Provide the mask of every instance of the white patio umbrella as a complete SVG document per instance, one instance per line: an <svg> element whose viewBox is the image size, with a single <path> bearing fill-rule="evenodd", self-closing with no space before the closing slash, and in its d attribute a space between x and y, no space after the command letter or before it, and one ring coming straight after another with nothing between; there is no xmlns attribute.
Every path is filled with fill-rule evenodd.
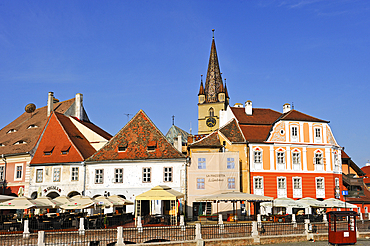
<svg viewBox="0 0 370 246"><path fill-rule="evenodd" d="M133 205L135 204L131 201L125 199L117 195L112 195L108 197L109 200L113 202L114 202L114 206L120 206L129 205Z"/></svg>
<svg viewBox="0 0 370 246"><path fill-rule="evenodd" d="M107 198L108 197L103 196L99 196L94 198L93 199L95 203L95 204L105 207L110 207L114 206L115 203Z"/></svg>
<svg viewBox="0 0 370 246"><path fill-rule="evenodd" d="M60 203L60 207L62 205L66 205L66 204L71 202L71 200L66 196L60 196L55 198L54 197L53 201Z"/></svg>
<svg viewBox="0 0 370 246"><path fill-rule="evenodd" d="M82 209L91 208L94 206L94 202L90 197L78 195L71 198L70 197L70 202L68 202L65 204L59 206L63 209L71 210L69 209Z"/></svg>
<svg viewBox="0 0 370 246"><path fill-rule="evenodd" d="M321 208L326 207L325 203L322 202L310 197L307 197L297 200L297 202L302 203L303 203L312 207L314 207Z"/></svg>
<svg viewBox="0 0 370 246"><path fill-rule="evenodd" d="M39 208L51 208L51 206L43 203L39 201L36 201L30 198L24 197L18 197L11 200L0 203L0 209L20 209Z"/></svg>
<svg viewBox="0 0 370 246"><path fill-rule="evenodd" d="M348 202L344 202L340 200L334 198L330 198L323 201L323 203L327 206L325 207L334 208L357 208L357 206L349 203Z"/></svg>
<svg viewBox="0 0 370 246"><path fill-rule="evenodd" d="M35 199L34 200L34 201L43 203L52 207L53 208L59 208L60 205L62 205L62 203L54 200L49 197L39 197Z"/></svg>
<svg viewBox="0 0 370 246"><path fill-rule="evenodd" d="M2 195L0 195L0 202L8 201L13 199L17 197Z"/></svg>
<svg viewBox="0 0 370 246"><path fill-rule="evenodd" d="M290 198L277 198L272 201L274 202L263 202L262 201L261 206L268 207L285 207L302 208L307 208L310 206L308 205L303 203L297 202L297 201Z"/></svg>

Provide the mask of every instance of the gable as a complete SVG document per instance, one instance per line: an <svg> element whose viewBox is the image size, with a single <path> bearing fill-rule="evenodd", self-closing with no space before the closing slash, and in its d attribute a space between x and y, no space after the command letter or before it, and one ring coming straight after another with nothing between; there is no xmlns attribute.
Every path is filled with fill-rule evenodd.
<svg viewBox="0 0 370 246"><path fill-rule="evenodd" d="M80 162L92 155L95 151L90 144L72 123L69 118L61 114L55 112L50 115L49 120L42 135L37 149L30 163L31 164L59 163Z"/></svg>
<svg viewBox="0 0 370 246"><path fill-rule="evenodd" d="M47 106L45 106L35 110L32 114L25 112L12 122L0 130L0 144L2 145L0 148L0 154L16 154L30 152L34 147L47 121ZM73 103L75 99L72 99L54 104L54 110L60 113L64 113L70 108ZM13 145L18 142L23 140L24 144L19 144ZM11 130L15 130L14 132L8 133Z"/></svg>
<svg viewBox="0 0 370 246"><path fill-rule="evenodd" d="M186 158L180 152L169 143L165 137L141 109L115 136L111 138L109 142L86 161L97 161L120 160L132 160L155 159L163 159Z"/></svg>
<svg viewBox="0 0 370 246"><path fill-rule="evenodd" d="M199 140L189 145L190 148L199 148L197 147L203 148L207 147L216 148L221 148L222 146L220 142L219 136L217 131L214 132Z"/></svg>

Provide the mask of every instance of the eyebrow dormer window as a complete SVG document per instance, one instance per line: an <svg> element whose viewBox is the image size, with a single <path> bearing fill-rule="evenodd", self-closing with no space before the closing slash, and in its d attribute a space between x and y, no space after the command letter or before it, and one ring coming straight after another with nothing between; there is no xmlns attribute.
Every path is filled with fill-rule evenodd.
<svg viewBox="0 0 370 246"><path fill-rule="evenodd" d="M6 146L4 144L0 143L0 147Z"/></svg>
<svg viewBox="0 0 370 246"><path fill-rule="evenodd" d="M15 129L10 129L7 133L7 134L12 133L18 131Z"/></svg>
<svg viewBox="0 0 370 246"><path fill-rule="evenodd" d="M14 144L14 145L25 144L26 144L26 142L22 140L19 141L15 143Z"/></svg>
<svg viewBox="0 0 370 246"><path fill-rule="evenodd" d="M51 155L54 149L54 146L47 146L44 150L44 155L49 156L47 155Z"/></svg>
<svg viewBox="0 0 370 246"><path fill-rule="evenodd" d="M147 151L155 151L157 147L157 143L154 141L149 141L148 145L147 146Z"/></svg>
<svg viewBox="0 0 370 246"><path fill-rule="evenodd" d="M66 145L65 147L64 145L61 151L62 156L63 155L67 155L69 152L71 146L70 145Z"/></svg>
<svg viewBox="0 0 370 246"><path fill-rule="evenodd" d="M27 129L38 128L38 126L33 124L31 125L29 125Z"/></svg>
<svg viewBox="0 0 370 246"><path fill-rule="evenodd" d="M128 144L126 143L121 143L118 147L118 151L121 152L125 152L127 150Z"/></svg>

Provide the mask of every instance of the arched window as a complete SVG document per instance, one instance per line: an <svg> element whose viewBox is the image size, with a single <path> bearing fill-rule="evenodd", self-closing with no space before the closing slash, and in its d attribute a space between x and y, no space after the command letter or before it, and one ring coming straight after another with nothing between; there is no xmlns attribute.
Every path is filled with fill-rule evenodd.
<svg viewBox="0 0 370 246"><path fill-rule="evenodd" d="M214 117L214 110L215 109L211 108L209 110L209 115L210 117Z"/></svg>

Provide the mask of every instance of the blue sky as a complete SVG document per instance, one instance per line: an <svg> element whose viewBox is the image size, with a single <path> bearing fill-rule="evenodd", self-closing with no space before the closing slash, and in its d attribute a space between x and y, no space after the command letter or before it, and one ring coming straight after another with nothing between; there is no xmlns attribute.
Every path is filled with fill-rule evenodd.
<svg viewBox="0 0 370 246"><path fill-rule="evenodd" d="M2 113L0 120L0 129L24 112L25 105L32 102L38 107L46 106L47 92L52 91L59 100L71 99L77 93L84 94L84 105L91 121L114 135L127 123L127 114L135 115L142 108L165 135L172 123L171 115L175 115L175 124L188 132L191 126L193 133L197 133L197 99L201 74L206 75L213 28L221 71L227 82L231 105L252 99L253 107L274 109L281 112L284 103L293 103L296 110L329 121L337 141L360 167L370 159L369 68L370 52L370 2L353 0L221 1L22 1L2 0L0 4L0 106Z"/></svg>

